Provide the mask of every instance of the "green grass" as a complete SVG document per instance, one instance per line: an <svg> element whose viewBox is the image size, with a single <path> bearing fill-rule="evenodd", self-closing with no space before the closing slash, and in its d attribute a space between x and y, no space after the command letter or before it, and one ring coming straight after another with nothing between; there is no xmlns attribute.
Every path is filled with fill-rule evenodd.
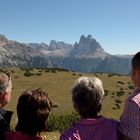
<svg viewBox="0 0 140 140"><path fill-rule="evenodd" d="M35 70L29 72L35 74L29 77L24 76L25 71L20 69L15 68L11 69L8 69L9 73L10 71L12 76L13 87L12 98L10 102L6 107L7 109L12 110L15 112L12 119L12 124L10 125L14 126L15 125L17 120L16 115L16 106L18 98L23 91L27 89L42 88L46 91L48 92L49 96L54 104L58 106L57 108L53 108L52 113L53 114L59 114L63 113L63 114L71 112L74 110L73 107L71 99L71 89L75 80L79 77L82 76L95 76L101 79L103 82L104 89L108 90L109 91L107 95L104 100L101 114L109 118L119 119L123 109L124 103L126 99L130 94L133 90L134 89L129 88L129 87L132 82L130 78L131 77L125 76L114 75L112 76L108 76L108 74L96 74L89 74L72 72L62 71L50 72L46 72L46 70L33 69ZM58 133L49 133L45 135L49 140L50 135L52 135L50 139L54 139L58 139ZM124 95L120 96L117 96L116 92L121 90L120 89L124 91ZM119 84L121 83L117 81L121 81L125 84ZM36 73L41 73L41 75L37 75ZM116 103L116 99L117 100L121 101ZM54 134L54 138L53 137Z"/></svg>

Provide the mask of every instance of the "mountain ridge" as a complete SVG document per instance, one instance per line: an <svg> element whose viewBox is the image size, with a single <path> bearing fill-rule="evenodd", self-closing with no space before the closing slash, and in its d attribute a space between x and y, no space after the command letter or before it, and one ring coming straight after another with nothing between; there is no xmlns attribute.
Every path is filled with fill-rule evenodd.
<svg viewBox="0 0 140 140"><path fill-rule="evenodd" d="M97 42L90 34L86 37L82 34L78 43L76 42L73 44L69 44L62 41L59 41L51 40L49 45L45 43L21 43L16 41L8 40L4 35L0 35L0 66L1 68L6 67L39 67L43 68L48 67L55 67L64 68L75 71L84 72L107 72L113 73L126 74L130 73L130 63L132 56L133 55L127 56L118 56L112 55L106 52L105 51L102 47L99 42Z"/></svg>

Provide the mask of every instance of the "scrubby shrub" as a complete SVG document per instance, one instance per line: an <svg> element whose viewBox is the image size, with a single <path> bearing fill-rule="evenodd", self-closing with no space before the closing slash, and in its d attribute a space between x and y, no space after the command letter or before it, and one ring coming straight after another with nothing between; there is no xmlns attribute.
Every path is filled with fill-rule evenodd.
<svg viewBox="0 0 140 140"><path fill-rule="evenodd" d="M114 110L116 110L116 107L111 108Z"/></svg>
<svg viewBox="0 0 140 140"><path fill-rule="evenodd" d="M119 104L123 102L118 99L114 101Z"/></svg>
<svg viewBox="0 0 140 140"><path fill-rule="evenodd" d="M40 76L43 74L41 73L37 73L34 75Z"/></svg>
<svg viewBox="0 0 140 140"><path fill-rule="evenodd" d="M50 72L50 70L48 69L46 69L45 72Z"/></svg>
<svg viewBox="0 0 140 140"><path fill-rule="evenodd" d="M29 77L33 75L35 75L29 71L25 71L24 76Z"/></svg>
<svg viewBox="0 0 140 140"><path fill-rule="evenodd" d="M59 107L57 104L53 104L52 107L55 108Z"/></svg>
<svg viewBox="0 0 140 140"><path fill-rule="evenodd" d="M119 97L124 95L125 93L125 92L121 90L122 91L117 91L116 93L116 97L117 95Z"/></svg>
<svg viewBox="0 0 140 140"><path fill-rule="evenodd" d="M104 92L105 92L105 96L107 96L109 94L109 90L105 89Z"/></svg>
<svg viewBox="0 0 140 140"><path fill-rule="evenodd" d="M57 71L54 69L51 70L52 73L56 73Z"/></svg>
<svg viewBox="0 0 140 140"><path fill-rule="evenodd" d="M13 70L10 72L15 73L15 71Z"/></svg>
<svg viewBox="0 0 140 140"><path fill-rule="evenodd" d="M115 74L108 74L108 78L109 77L115 76Z"/></svg>
<svg viewBox="0 0 140 140"><path fill-rule="evenodd" d="M112 95L115 95L115 92L112 92Z"/></svg>
<svg viewBox="0 0 140 140"><path fill-rule="evenodd" d="M50 115L48 121L48 127L49 131L60 131L61 132L71 126L75 121L79 120L80 117L79 116L76 112L71 112L73 113L67 114L63 115L65 114L57 115Z"/></svg>
<svg viewBox="0 0 140 140"><path fill-rule="evenodd" d="M117 108L118 109L120 109L120 106L117 102L115 105Z"/></svg>
<svg viewBox="0 0 140 140"><path fill-rule="evenodd" d="M128 88L130 89L134 89L134 85L129 84Z"/></svg>
<svg viewBox="0 0 140 140"><path fill-rule="evenodd" d="M121 88L120 88L121 91L125 89Z"/></svg>
<svg viewBox="0 0 140 140"><path fill-rule="evenodd" d="M124 86L124 82L120 81L117 81L118 84L123 84Z"/></svg>

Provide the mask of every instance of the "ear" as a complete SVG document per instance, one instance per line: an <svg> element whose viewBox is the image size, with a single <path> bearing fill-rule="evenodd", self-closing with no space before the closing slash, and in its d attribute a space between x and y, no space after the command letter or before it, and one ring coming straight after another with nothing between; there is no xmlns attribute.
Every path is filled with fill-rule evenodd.
<svg viewBox="0 0 140 140"><path fill-rule="evenodd" d="M6 105L5 100L6 102L6 93L2 93L4 94L0 97L0 107L4 107Z"/></svg>
<svg viewBox="0 0 140 140"><path fill-rule="evenodd" d="M136 69L132 67L131 71L131 75L135 76L136 72Z"/></svg>

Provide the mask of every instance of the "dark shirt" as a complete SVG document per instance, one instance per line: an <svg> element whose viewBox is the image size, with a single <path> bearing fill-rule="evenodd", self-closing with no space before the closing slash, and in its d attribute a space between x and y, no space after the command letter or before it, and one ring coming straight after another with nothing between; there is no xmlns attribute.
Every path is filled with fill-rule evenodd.
<svg viewBox="0 0 140 140"><path fill-rule="evenodd" d="M5 140L5 136L4 131L10 131L10 123L13 112L4 110L5 109L0 108L0 140Z"/></svg>
<svg viewBox="0 0 140 140"><path fill-rule="evenodd" d="M5 109L0 108L0 131L10 131L10 123L13 112L4 110Z"/></svg>

